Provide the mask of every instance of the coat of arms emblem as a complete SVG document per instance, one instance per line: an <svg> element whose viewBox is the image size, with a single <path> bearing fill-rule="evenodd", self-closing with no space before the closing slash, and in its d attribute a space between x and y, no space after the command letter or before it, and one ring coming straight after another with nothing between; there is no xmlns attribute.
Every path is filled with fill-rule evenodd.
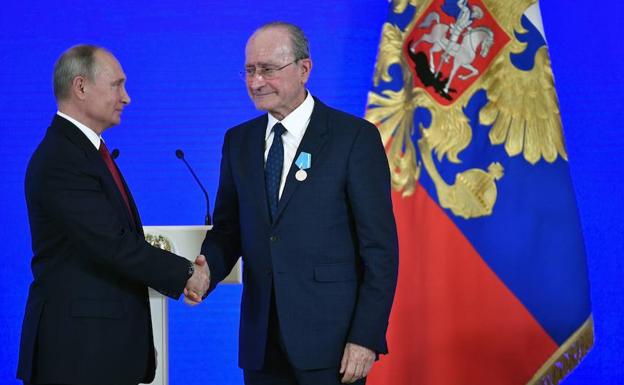
<svg viewBox="0 0 624 385"><path fill-rule="evenodd" d="M504 163L510 158L521 154L528 163L535 164L541 160L552 163L559 157L567 159L562 133L557 100L546 46L530 47L521 37L529 32L522 23L528 8L537 6L536 0L393 0L396 14L407 14L407 7L411 4L414 13L408 25L403 27L388 23L384 25L374 77L374 90L369 93L366 118L378 126L387 151L392 177L393 189L411 196L424 168L433 185L440 205L460 217L467 219L491 215L497 199L497 184L505 175ZM472 144L475 128L490 130L487 136L489 146L503 145L506 158L491 159L483 165L483 155L478 160L460 158ZM467 105L478 105L477 116L468 116L465 112ZM450 183L448 169L456 169L462 165L469 165L454 173L455 181ZM390 68L399 65L402 77L391 76ZM522 60L530 64L523 67L517 63ZM474 145L485 146L483 142Z"/></svg>

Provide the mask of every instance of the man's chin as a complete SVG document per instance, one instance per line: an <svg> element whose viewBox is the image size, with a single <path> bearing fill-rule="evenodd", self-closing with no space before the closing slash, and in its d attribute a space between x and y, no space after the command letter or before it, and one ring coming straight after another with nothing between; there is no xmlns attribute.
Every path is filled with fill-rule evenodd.
<svg viewBox="0 0 624 385"><path fill-rule="evenodd" d="M109 128L118 125L121 123L121 119L122 118L118 117L113 119L109 122L108 121L107 128Z"/></svg>
<svg viewBox="0 0 624 385"><path fill-rule="evenodd" d="M263 101L259 101L255 99L254 100L254 104L256 109L260 111L269 111L271 108L270 104Z"/></svg>

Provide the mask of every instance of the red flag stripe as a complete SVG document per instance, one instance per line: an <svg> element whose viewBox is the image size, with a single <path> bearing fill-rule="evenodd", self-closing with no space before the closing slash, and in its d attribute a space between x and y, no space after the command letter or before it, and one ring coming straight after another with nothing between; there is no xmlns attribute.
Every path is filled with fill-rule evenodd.
<svg viewBox="0 0 624 385"><path fill-rule="evenodd" d="M470 384L506 385L526 383L558 347L517 299L484 262L469 242L444 212L422 187L418 186L412 197L402 198L400 193L393 192L394 209L400 241L400 259L399 280L388 332L390 355L381 359L373 368L368 383L374 385L422 385L426 384L445 385Z"/></svg>

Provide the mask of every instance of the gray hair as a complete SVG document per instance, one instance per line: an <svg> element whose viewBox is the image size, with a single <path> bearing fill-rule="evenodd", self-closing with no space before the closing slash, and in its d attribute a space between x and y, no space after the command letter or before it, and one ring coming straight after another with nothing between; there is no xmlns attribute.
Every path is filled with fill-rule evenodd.
<svg viewBox="0 0 624 385"><path fill-rule="evenodd" d="M282 28L286 29L290 36L292 52L296 61L298 60L310 58L309 42L302 29L296 25L287 22L279 21L275 21L266 24L257 29L256 31L264 30L272 28Z"/></svg>
<svg viewBox="0 0 624 385"><path fill-rule="evenodd" d="M106 50L100 47L93 45L87 45L83 44L74 46L65 51L57 60L55 64L53 78L54 94L57 101L65 100L69 97L72 81L77 76L83 76L92 82L95 78L97 70L95 54L98 50Z"/></svg>

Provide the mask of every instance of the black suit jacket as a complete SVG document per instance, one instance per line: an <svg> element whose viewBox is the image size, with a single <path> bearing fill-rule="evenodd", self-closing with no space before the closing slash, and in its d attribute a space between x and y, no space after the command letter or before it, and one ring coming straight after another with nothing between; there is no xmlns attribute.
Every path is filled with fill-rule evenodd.
<svg viewBox="0 0 624 385"><path fill-rule="evenodd" d="M396 284L398 257L396 229L392 211L389 167L377 128L366 121L328 107L316 99L310 122L294 159L303 151L311 154L312 163L305 180L297 181L294 173L299 169L294 163L290 168L274 222L270 222L264 182L264 147L267 114L230 129L224 139L220 179L214 214L214 228L208 232L202 248L211 270L212 287L226 276L241 254L244 262L239 349L239 365L246 369L259 369L263 367L272 287L275 291L276 307L285 348L292 364L301 369L339 367L345 343L352 342L368 347L379 353L387 353L385 334Z"/></svg>
<svg viewBox="0 0 624 385"><path fill-rule="evenodd" d="M138 213L129 190L128 195L136 223L130 216L120 193L99 152L77 127L60 116L55 116L44 138L32 156L26 173L25 188L34 254L32 261L33 282L30 287L23 323L17 377L29 383L52 383L109 384L149 382L154 378L155 365L148 292L148 285L173 298L179 298L188 277L188 262L183 258L150 246L144 239Z"/></svg>

